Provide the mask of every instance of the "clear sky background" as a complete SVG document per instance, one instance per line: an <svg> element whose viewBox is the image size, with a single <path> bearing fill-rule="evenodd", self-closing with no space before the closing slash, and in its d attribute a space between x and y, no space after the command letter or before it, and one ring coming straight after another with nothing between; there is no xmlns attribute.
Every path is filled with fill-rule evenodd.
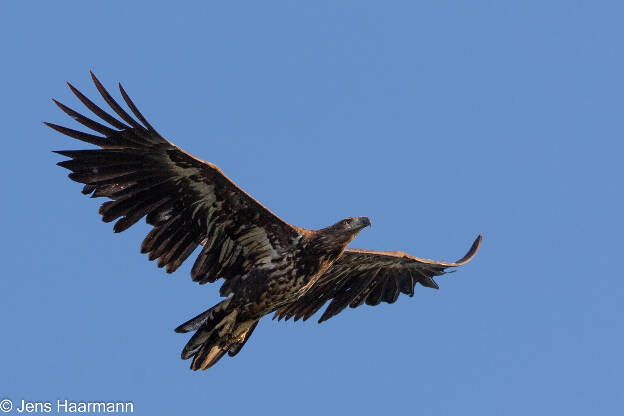
<svg viewBox="0 0 624 416"><path fill-rule="evenodd" d="M2 239L0 396L15 400L132 400L137 414L246 415L412 414L435 415L612 415L624 412L624 278L621 267L623 222L624 7L621 2L585 1L459 2L273 1L172 3L112 2L49 2L4 4L0 15L2 100ZM89 200L55 163L63 159L50 150L87 147L44 127L40 120L78 127L49 101L52 96L75 108L83 108L63 83L68 80L101 104L87 72L91 68L112 92L119 80L151 123L178 146L221 167L232 179L288 222L318 229L347 216L368 215L374 223L354 240L353 247L406 251L420 257L451 260L461 257L480 232L485 238L477 258L454 274L438 278L440 291L417 287L413 299L402 295L395 304L350 309L319 326L314 318L304 323L263 320L242 352L205 372L192 372L178 354L189 336L173 333L174 327L219 301L217 285L198 286L189 279L191 260L170 277L138 251L148 228L143 222L117 236L97 215L100 200Z"/></svg>

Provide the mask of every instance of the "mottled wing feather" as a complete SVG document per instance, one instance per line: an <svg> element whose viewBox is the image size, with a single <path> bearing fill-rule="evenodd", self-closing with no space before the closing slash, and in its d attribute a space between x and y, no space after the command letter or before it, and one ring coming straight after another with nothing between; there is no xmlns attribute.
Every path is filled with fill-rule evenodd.
<svg viewBox="0 0 624 416"><path fill-rule="evenodd" d="M307 320L329 300L332 300L318 322L322 322L338 314L348 306L354 308L363 304L376 305L381 302L394 303L401 292L413 297L415 284L419 283L426 287L439 288L433 277L448 273L446 269L463 265L474 257L480 246L483 237L478 236L465 256L456 262L443 262L413 257L403 252L391 251L375 251L355 249L347 249L342 257L333 264L304 295L294 302L278 310L273 318L283 319Z"/></svg>
<svg viewBox="0 0 624 416"><path fill-rule="evenodd" d="M300 237L300 229L287 224L238 187L214 164L200 160L180 149L162 137L145 119L120 85L121 94L137 121L115 101L92 73L94 83L102 97L121 120L106 112L69 84L70 89L84 105L109 126L91 119L56 101L59 107L78 122L102 136L75 130L49 123L44 123L63 134L97 146L101 149L59 151L55 152L70 158L57 164L72 171L69 175L70 179L84 184L83 193L111 199L100 206L100 213L104 222L116 221L113 231L122 232L145 216L148 224L154 226L141 245L141 252L149 254L149 260L158 259L158 267L166 266L167 273L175 271L200 244L204 246L192 269L192 279L201 283L212 282L218 278L233 279L262 264L269 264L281 247L285 247Z"/></svg>

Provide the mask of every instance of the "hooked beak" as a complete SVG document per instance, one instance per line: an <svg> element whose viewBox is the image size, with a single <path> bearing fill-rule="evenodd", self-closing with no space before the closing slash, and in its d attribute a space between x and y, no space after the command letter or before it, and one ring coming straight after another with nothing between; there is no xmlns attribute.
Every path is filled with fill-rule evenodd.
<svg viewBox="0 0 624 416"><path fill-rule="evenodd" d="M363 229L364 228L368 226L369 227L373 226L372 225L370 219L367 217L359 217L358 220L359 224L359 228Z"/></svg>

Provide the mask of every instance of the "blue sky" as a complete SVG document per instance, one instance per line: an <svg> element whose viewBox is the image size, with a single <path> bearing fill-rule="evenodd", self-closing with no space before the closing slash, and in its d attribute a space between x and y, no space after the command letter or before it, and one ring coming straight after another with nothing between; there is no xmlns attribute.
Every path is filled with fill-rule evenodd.
<svg viewBox="0 0 624 416"><path fill-rule="evenodd" d="M623 411L624 283L621 270L624 78L624 7L621 2L540 1L506 2L458 2L272 1L268 2L197 2L173 6L144 2L45 2L5 4L0 17L3 133L2 189L3 275L0 284L3 340L0 344L0 395L14 400L133 400L136 414L369 414L486 415L617 414ZM191 372L178 355L188 336L173 333L175 326L218 302L218 285L199 286L189 280L190 261L170 277L139 253L139 245L148 228L143 222L118 236L96 214L100 201L85 198L55 163L63 159L50 150L82 147L41 125L42 120L77 127L49 101L52 96L75 108L82 108L63 83L69 80L91 98L98 98L87 73L91 68L112 92L119 80L148 119L165 136L189 152L219 165L231 178L289 223L316 229L348 216L368 215L374 223L351 244L359 248L403 250L420 257L451 260L461 257L479 232L485 237L478 257L453 275L439 278L440 291L418 287L413 298L401 297L395 304L349 310L323 324L262 321L243 351L206 372Z"/></svg>

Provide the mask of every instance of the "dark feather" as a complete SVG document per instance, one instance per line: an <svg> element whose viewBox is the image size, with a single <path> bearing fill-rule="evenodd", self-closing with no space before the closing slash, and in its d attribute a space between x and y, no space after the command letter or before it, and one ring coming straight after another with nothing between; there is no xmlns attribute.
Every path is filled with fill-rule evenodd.
<svg viewBox="0 0 624 416"><path fill-rule="evenodd" d="M124 89L120 82L118 85L123 98L126 103L131 110L134 114L143 124L149 130L155 133L157 133L155 130L140 112L131 99L127 94Z"/></svg>
<svg viewBox="0 0 624 416"><path fill-rule="evenodd" d="M384 283L385 282L381 281L377 283L377 284L371 291L371 292L367 297L365 303L368 305L375 306L379 304L381 302L384 289Z"/></svg>
<svg viewBox="0 0 624 416"><path fill-rule="evenodd" d="M99 117L111 125L118 129L123 130L130 127L119 121L95 104L74 87L73 85L68 82L67 85L80 101L90 110Z"/></svg>
<svg viewBox="0 0 624 416"><path fill-rule="evenodd" d="M108 139L101 137L60 126L49 122L44 122L44 124L53 129L59 132L68 136L82 141L88 143L103 147L112 144Z"/></svg>
<svg viewBox="0 0 624 416"><path fill-rule="evenodd" d="M124 111L108 92L93 73L90 70L90 74L95 85L98 90L103 98L116 113L129 124L136 129L142 129L143 127Z"/></svg>
<svg viewBox="0 0 624 416"><path fill-rule="evenodd" d="M90 119L77 112L54 99L52 99L55 104L63 111L78 122L91 129L108 136L114 135L116 131Z"/></svg>

